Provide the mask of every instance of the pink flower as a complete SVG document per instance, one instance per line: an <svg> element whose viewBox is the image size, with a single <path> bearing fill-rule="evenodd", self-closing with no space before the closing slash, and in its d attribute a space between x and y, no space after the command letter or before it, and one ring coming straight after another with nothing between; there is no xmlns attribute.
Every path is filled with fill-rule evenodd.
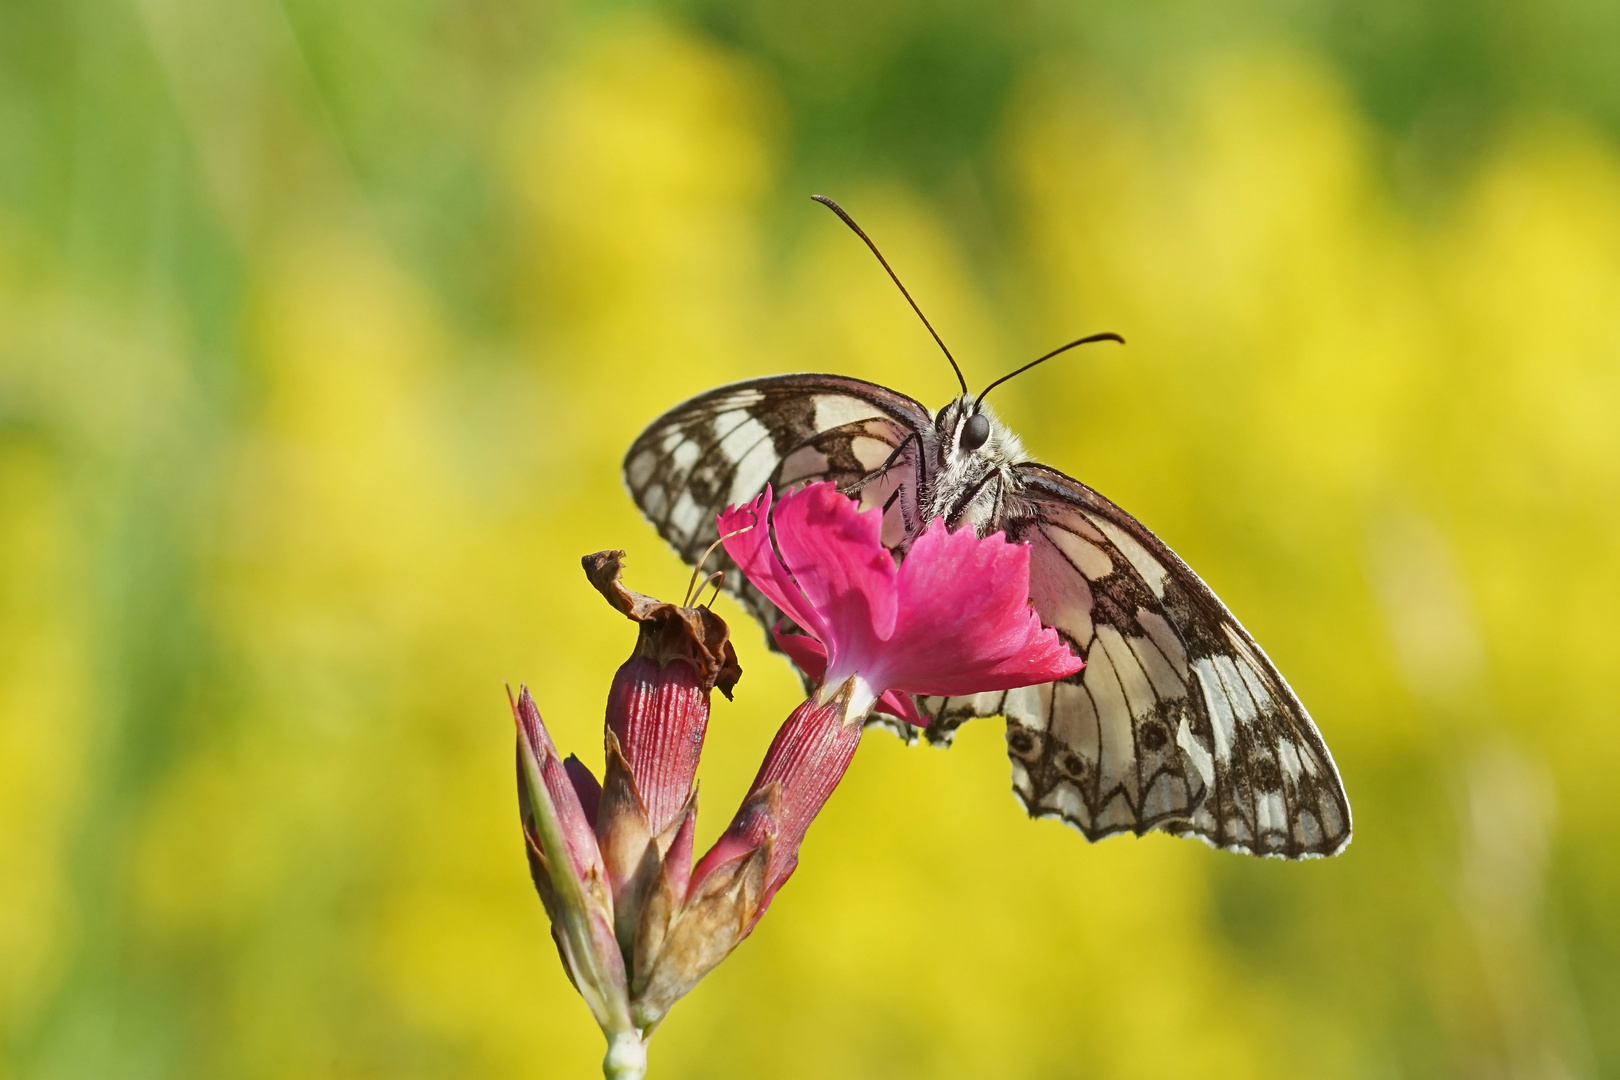
<svg viewBox="0 0 1620 1080"><path fill-rule="evenodd" d="M693 866L697 766L707 731L711 690L729 694L741 673L724 623L708 609L662 603L621 585L622 551L601 552L583 560L588 577L616 609L638 624L637 645L614 679L605 716L605 766L600 784L579 760L561 759L526 687L512 706L519 737L519 797L531 869L565 967L610 1042L603 1069L610 1079L642 1076L646 1040L674 1004L748 936L796 865L807 830L842 778L860 741L863 719L876 706L920 724L909 694L965 695L1062 678L1082 667L1053 630L1042 628L1028 601L1028 550L998 535L982 540L968 530L952 535L935 521L898 565L879 540L880 514L864 513L827 483L784 497L773 509L769 487L753 505L729 509L719 520L727 549L744 573L807 633L777 636L786 651L822 684L781 726L740 810L714 846Z"/></svg>
<svg viewBox="0 0 1620 1080"><path fill-rule="evenodd" d="M756 919L797 865L798 851L811 823L844 775L860 740L861 722L874 707L920 725L910 694L956 696L1065 678L1083 666L1053 630L1042 627L1028 600L1028 549L997 535L982 539L969 530L951 534L936 519L898 565L880 540L881 513L861 512L831 484L822 483L784 497L773 506L769 486L752 505L729 508L718 520L727 551L750 581L807 633L774 635L783 649L822 686L783 723L733 824L693 870L692 889L740 859L763 851L769 855Z"/></svg>
<svg viewBox="0 0 1620 1080"><path fill-rule="evenodd" d="M730 508L718 518L726 550L749 580L804 631L806 635L775 634L778 642L812 677L821 676L823 705L843 694L845 722L861 719L875 706L920 725L908 694L953 696L1007 689L1064 678L1084 666L1052 629L1043 627L1029 602L1029 552L1000 534L981 539L969 528L950 533L940 518L931 523L898 564L881 542L881 512L862 512L831 483L819 483L773 502L769 486L752 504Z"/></svg>

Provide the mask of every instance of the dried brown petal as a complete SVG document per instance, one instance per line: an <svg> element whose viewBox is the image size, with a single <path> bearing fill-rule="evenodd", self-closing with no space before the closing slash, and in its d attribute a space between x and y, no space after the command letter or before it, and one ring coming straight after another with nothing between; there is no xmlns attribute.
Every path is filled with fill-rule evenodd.
<svg viewBox="0 0 1620 1080"><path fill-rule="evenodd" d="M589 579L615 609L640 625L640 634L634 655L652 658L662 667L676 660L692 665L706 691L718 688L728 699L742 672L725 622L706 607L679 607L627 589L620 580L625 554L623 550L607 550L583 557L582 564Z"/></svg>

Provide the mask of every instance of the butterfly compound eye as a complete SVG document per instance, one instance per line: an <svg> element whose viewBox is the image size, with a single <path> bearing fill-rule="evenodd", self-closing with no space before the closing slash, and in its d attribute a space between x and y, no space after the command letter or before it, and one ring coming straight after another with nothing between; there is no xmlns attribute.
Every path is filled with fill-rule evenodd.
<svg viewBox="0 0 1620 1080"><path fill-rule="evenodd" d="M961 432L959 444L962 449L970 451L976 450L985 444L990 434L990 425L987 417L980 413L976 413L968 419Z"/></svg>

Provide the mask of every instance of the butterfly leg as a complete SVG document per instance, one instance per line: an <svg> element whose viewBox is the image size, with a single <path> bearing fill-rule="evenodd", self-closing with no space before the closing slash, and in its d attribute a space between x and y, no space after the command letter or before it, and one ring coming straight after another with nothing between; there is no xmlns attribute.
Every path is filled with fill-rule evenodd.
<svg viewBox="0 0 1620 1080"><path fill-rule="evenodd" d="M920 523L915 520L914 507L926 482L926 454L922 453L922 439L915 431L906 435L882 464L858 479L839 488L840 492L855 498L870 485L884 479L900 460L914 439L919 444L914 455L917 481L915 485L904 480L896 484L883 503L880 512L886 520L898 501L900 507L902 535L891 545L896 552L902 553L909 548L910 540L919 531Z"/></svg>
<svg viewBox="0 0 1620 1080"><path fill-rule="evenodd" d="M995 479L998 483L998 500L1001 480L1000 472L992 471L987 473L965 491L946 515L947 528L954 531L968 514L990 481ZM995 521L994 516L987 516L985 521ZM975 521L976 526L982 523Z"/></svg>
<svg viewBox="0 0 1620 1080"><path fill-rule="evenodd" d="M856 495L868 485L884 477L888 471L902 455L913 440L918 440L917 432L908 433L883 464L860 479L840 489L843 494L851 496Z"/></svg>

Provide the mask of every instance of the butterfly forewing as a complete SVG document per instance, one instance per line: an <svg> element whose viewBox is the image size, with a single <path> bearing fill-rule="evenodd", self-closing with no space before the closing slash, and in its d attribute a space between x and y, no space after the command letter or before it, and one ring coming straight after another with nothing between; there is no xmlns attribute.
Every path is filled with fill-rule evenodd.
<svg viewBox="0 0 1620 1080"><path fill-rule="evenodd" d="M948 745L958 725L972 717L1005 715L1015 792L1031 815L1066 820L1093 841L1121 832L1167 831L1239 852L1295 858L1334 854L1350 840L1350 811L1334 765L1308 714L1264 653L1197 575L1149 530L1100 494L1055 470L1029 462L1010 466L982 531L1000 530L1030 546L1031 602L1087 665L1062 682L955 698L917 698L931 742ZM716 538L715 513L754 498L768 481L779 491L827 479L854 493L864 507L883 507L885 545L902 550L921 529L930 480L943 484L944 452L931 416L917 401L878 385L832 375L789 375L724 386L677 407L649 426L627 453L624 475L639 506L687 562L696 562ZM707 566L728 569L724 587L769 628L782 615L718 553ZM914 741L915 729L877 714L873 719Z"/></svg>
<svg viewBox="0 0 1620 1080"><path fill-rule="evenodd" d="M638 506L689 565L695 563L718 537L714 516L728 506L751 501L769 481L778 493L825 479L848 489L858 484L861 507L885 507L884 540L897 547L917 520L916 466L933 431L928 412L916 401L883 387L855 379L824 375L785 375L723 386L679 405L651 424L628 450L624 465L625 479ZM724 588L768 628L781 619L781 613L737 572L722 549L714 552L705 568L725 570Z"/></svg>

